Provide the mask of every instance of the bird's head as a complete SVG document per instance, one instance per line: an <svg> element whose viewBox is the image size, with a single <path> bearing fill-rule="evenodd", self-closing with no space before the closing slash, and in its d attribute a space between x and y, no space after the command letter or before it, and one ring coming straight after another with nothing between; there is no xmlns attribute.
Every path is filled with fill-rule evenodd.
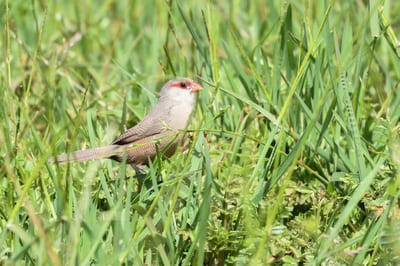
<svg viewBox="0 0 400 266"><path fill-rule="evenodd" d="M195 93L203 89L199 84L192 80L188 78L175 78L175 79L168 81L162 88L160 92L160 98L164 98L165 97L178 101L194 101Z"/></svg>

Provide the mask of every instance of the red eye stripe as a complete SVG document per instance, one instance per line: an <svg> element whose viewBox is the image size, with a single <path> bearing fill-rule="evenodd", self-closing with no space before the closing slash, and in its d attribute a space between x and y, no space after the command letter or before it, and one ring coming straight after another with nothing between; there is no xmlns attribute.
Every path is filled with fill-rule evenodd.
<svg viewBox="0 0 400 266"><path fill-rule="evenodd" d="M171 89L173 87L185 90L190 90L193 94L193 92L197 92L203 89L199 84L195 82L185 81L179 81L172 83L170 86Z"/></svg>
<svg viewBox="0 0 400 266"><path fill-rule="evenodd" d="M174 87L182 89L186 89L191 86L189 85L191 84L187 84L190 82L175 82L171 84L171 87ZM183 87L180 85L185 84L185 86Z"/></svg>

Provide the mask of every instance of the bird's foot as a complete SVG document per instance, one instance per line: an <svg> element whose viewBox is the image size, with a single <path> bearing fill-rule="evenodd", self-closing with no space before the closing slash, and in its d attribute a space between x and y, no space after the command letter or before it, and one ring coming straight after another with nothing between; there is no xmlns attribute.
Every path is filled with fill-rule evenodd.
<svg viewBox="0 0 400 266"><path fill-rule="evenodd" d="M148 174L148 170L140 166L134 165L135 164L130 164L132 168L133 168L136 173L137 177L144 177Z"/></svg>

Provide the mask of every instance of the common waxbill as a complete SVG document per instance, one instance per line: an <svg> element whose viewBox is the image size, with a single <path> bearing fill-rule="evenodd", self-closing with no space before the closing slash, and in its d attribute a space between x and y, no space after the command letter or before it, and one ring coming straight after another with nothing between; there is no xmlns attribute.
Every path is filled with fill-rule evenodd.
<svg viewBox="0 0 400 266"><path fill-rule="evenodd" d="M168 157L174 153L181 138L178 134L180 130L185 128L195 103L195 93L203 89L199 84L188 78L177 78L167 82L162 88L159 94L158 101L145 118L133 127L124 132L109 145L95 148L77 151L68 154L64 154L48 159L52 162L64 163L71 162L80 162L94 159L107 158L122 161L126 152L126 162L138 166L147 165L149 161L155 158L158 152L163 152L164 155Z"/></svg>

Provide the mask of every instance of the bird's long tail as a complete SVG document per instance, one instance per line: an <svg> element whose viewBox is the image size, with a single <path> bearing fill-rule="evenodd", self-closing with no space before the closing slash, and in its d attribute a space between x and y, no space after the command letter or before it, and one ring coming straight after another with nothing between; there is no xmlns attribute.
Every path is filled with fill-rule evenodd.
<svg viewBox="0 0 400 266"><path fill-rule="evenodd" d="M55 157L52 157L47 161L60 164L64 164L70 162L81 162L95 159L106 158L111 156L114 155L120 146L118 145L108 145L106 146L98 147L90 149L77 151L67 154L62 154Z"/></svg>

